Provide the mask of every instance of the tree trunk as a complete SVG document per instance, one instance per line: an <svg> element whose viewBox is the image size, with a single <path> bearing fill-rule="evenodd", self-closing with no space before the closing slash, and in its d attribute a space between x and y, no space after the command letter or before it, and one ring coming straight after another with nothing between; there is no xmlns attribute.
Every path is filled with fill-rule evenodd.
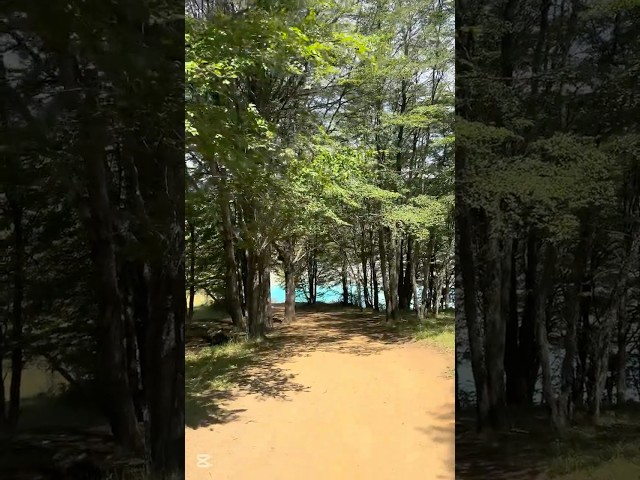
<svg viewBox="0 0 640 480"><path fill-rule="evenodd" d="M218 184L218 198L221 217L221 234L223 242L225 266L225 300L228 312L235 327L242 330L246 330L245 320L243 315L240 291L238 287L239 283L237 275L238 273L238 267L236 259L235 244L229 194L227 189L222 170L216 163L216 171L220 177Z"/></svg>
<svg viewBox="0 0 640 480"><path fill-rule="evenodd" d="M358 308L363 309L363 305L362 288L360 281L360 272L356 270L355 280L356 278L356 301ZM356 269L359 270L359 267Z"/></svg>
<svg viewBox="0 0 640 480"><path fill-rule="evenodd" d="M373 234L373 229L371 229L369 233L370 233L370 251L371 253L370 258L371 274L372 284L373 306L375 311L380 311L379 302L379 293L378 276L376 268L376 261L375 248Z"/></svg>
<svg viewBox="0 0 640 480"><path fill-rule="evenodd" d="M260 301L262 298L260 284L260 273L261 262L258 254L252 250L248 250L248 255L247 295L248 325L248 337L253 340L260 340L264 339L266 331L265 319L263 315L263 309L261 308Z"/></svg>
<svg viewBox="0 0 640 480"><path fill-rule="evenodd" d="M184 237L185 219L184 204L185 182L184 152L170 141L159 147L159 153L153 154L154 162L144 158L140 160L142 175L138 178L145 183L140 190L148 193L150 197L146 199L146 207L139 215L149 215L143 220L152 230L145 240L146 266L142 265L141 283L133 296L142 298L141 303L149 303L138 311L142 316L142 331L138 341L142 363L141 373L146 403L143 413L145 419L147 455L151 463L150 473L153 478L170 479L184 473L184 393L185 384L184 327L187 310L185 295L185 248ZM130 389L135 391L135 386L129 385Z"/></svg>
<svg viewBox="0 0 640 480"><path fill-rule="evenodd" d="M248 290L249 286L248 277L248 252L245 248L239 251L239 268L240 274L239 283L242 293L242 311L244 319L248 318Z"/></svg>
<svg viewBox="0 0 640 480"><path fill-rule="evenodd" d="M361 257L362 277L363 281L362 281L364 297L364 303L366 308L372 308L372 303L368 285L367 262L367 254L365 246L366 241L365 234L365 229L363 224L361 234Z"/></svg>
<svg viewBox="0 0 640 480"><path fill-rule="evenodd" d="M391 319L394 323L400 319L398 289L399 280L398 275L400 261L399 256L399 247L396 234L394 231L390 231L390 239L388 256L389 262L389 290L392 303L392 307L390 311Z"/></svg>
<svg viewBox="0 0 640 480"><path fill-rule="evenodd" d="M425 317L424 316L424 311L418 297L418 293L416 275L416 268L412 267L411 270L411 283L413 286L412 290L413 294L413 300L414 310L416 311L417 317L419 321L423 321ZM415 244L414 253L416 259L420 259L420 245L417 241Z"/></svg>
<svg viewBox="0 0 640 480"><path fill-rule="evenodd" d="M260 293L260 298L259 302L260 310L260 314L263 318L267 331L273 327L273 317L271 301L271 279L270 281L271 273L270 265L271 255L271 251L270 247L268 247L260 254L260 271L259 275Z"/></svg>
<svg viewBox="0 0 640 480"><path fill-rule="evenodd" d="M343 261L343 264L341 270L342 293L343 298L342 303L345 306L349 305L349 287L348 282L347 267L346 262Z"/></svg>
<svg viewBox="0 0 640 480"><path fill-rule="evenodd" d="M4 382L5 377L4 372L4 362L0 360L0 379L2 379L0 382L0 432L4 431L7 427L6 404L6 396ZM4 358L4 338L0 336L0 359ZM0 331L1 335L4 332Z"/></svg>
<svg viewBox="0 0 640 480"><path fill-rule="evenodd" d="M196 251L195 224L188 222L188 225L190 233L190 250L189 254L190 264L189 273L190 271L189 294L188 315L188 319L190 322L193 318L195 294L196 290L195 285L195 273ZM236 280L236 286L237 284L237 278Z"/></svg>
<svg viewBox="0 0 640 480"><path fill-rule="evenodd" d="M485 356L489 397L489 418L492 428L501 429L506 426L506 404L504 378L504 363L506 320L502 315L501 288L501 267L499 241L496 232L490 231L487 236L484 277L483 282L485 286L484 292L485 336Z"/></svg>
<svg viewBox="0 0 640 480"><path fill-rule="evenodd" d="M93 265L95 270L95 290L98 304L97 333L99 371L97 377L98 383L102 388L101 397L104 401L104 407L113 433L118 442L130 451L139 452L143 451L143 441L139 430L127 374L126 358L123 346L122 307L117 276L117 257L114 239L114 217L110 202L106 168L105 147L105 131L94 112L99 110L94 98L92 109L87 105L86 121L82 154L85 165L90 217L89 223L90 241ZM181 296L184 303L184 276Z"/></svg>
<svg viewBox="0 0 640 480"><path fill-rule="evenodd" d="M390 321L392 317L391 318L392 301L389 282L389 278L387 274L387 256L385 236L383 226L379 230L379 242L380 265L383 284L383 290L385 301L385 317L386 321Z"/></svg>
<svg viewBox="0 0 640 480"><path fill-rule="evenodd" d="M506 315L507 320L506 333L505 358L506 388L506 400L509 405L520 405L522 399L519 394L520 374L522 370L520 363L518 343L518 323L519 325L517 287L518 265L517 261L518 251L518 240L514 238L511 250L510 279L508 287L508 294L502 299L508 298L508 305ZM503 288L507 287L503 283ZM503 282L506 280L503 276Z"/></svg>
<svg viewBox="0 0 640 480"><path fill-rule="evenodd" d="M518 396L518 403L522 405L532 405L534 389L540 366L536 341L537 336L536 331L536 279L538 274L539 260L539 244L536 233L531 231L527 240L527 251L525 277L525 287L526 295L522 321L518 334L520 366Z"/></svg>
<svg viewBox="0 0 640 480"><path fill-rule="evenodd" d="M628 327L627 308L627 291L626 289L621 292L622 297L617 312L617 324L618 329L617 336L617 343L618 349L617 353L616 378L616 402L618 406L624 405L626 401L626 377L627 355L627 331Z"/></svg>
<svg viewBox="0 0 640 480"><path fill-rule="evenodd" d="M399 308L402 310L408 310L414 296L415 286L415 267L417 256L415 251L414 253L416 243L410 235L407 239L406 258L406 267L404 271L404 278L402 282L402 286L401 295L399 301Z"/></svg>
<svg viewBox="0 0 640 480"><path fill-rule="evenodd" d="M553 246L547 243L543 257L543 267L540 275L536 275L536 279L534 283L535 304L536 332L536 341L538 346L542 375L543 397L550 410L552 422L557 431L563 431L566 425L566 418L564 410L560 410L558 402L553 388L552 377L550 353L550 348L547 333L546 319L544 313L545 307L550 290L555 262L555 251Z"/></svg>
<svg viewBox="0 0 640 480"><path fill-rule="evenodd" d="M144 422L144 411L146 407L144 396L144 392L141 374L142 364L141 352L138 339L139 338L138 331L136 327L136 296L138 292L136 290L136 282L137 278L135 264L127 264L123 270L122 278L126 285L122 290L126 293L122 296L127 299L124 309L125 341L127 360L127 367L129 379L129 384L131 389L138 422ZM145 318L148 322L148 316L145 314Z"/></svg>
<svg viewBox="0 0 640 480"><path fill-rule="evenodd" d="M387 322L391 321L391 311L393 308L393 299L391 295L391 288L389 284L389 280L387 258L387 250L384 227L380 227L378 234L378 246L380 250L380 272L382 275L382 289L384 292L385 314L385 319Z"/></svg>
<svg viewBox="0 0 640 480"><path fill-rule="evenodd" d="M170 246L171 239L167 234L165 245L169 251L165 255L168 260L160 258L152 262L150 289L151 307L146 339L146 361L145 388L148 411L147 434L154 478L171 478L171 472L178 472L184 468L184 382L184 320L185 316L184 283L184 268L171 266L172 261L182 251L179 245Z"/></svg>
<svg viewBox="0 0 640 480"><path fill-rule="evenodd" d="M11 341L12 345L11 354L11 371L10 398L7 422L11 428L16 428L20 410L21 384L23 365L23 308L24 286L24 259L25 241L23 227L23 207L20 200L15 198L9 198L13 227L13 285L12 318L11 324L12 330ZM4 382L4 378L0 376L0 382ZM4 358L0 358L1 363Z"/></svg>
<svg viewBox="0 0 640 480"><path fill-rule="evenodd" d="M295 297L296 281L295 274L294 251L294 246L293 242L287 241L281 253L281 257L285 279L285 296L284 323L289 323L294 322L296 317L295 306Z"/></svg>
<svg viewBox="0 0 640 480"><path fill-rule="evenodd" d="M318 269L317 266L316 251L315 247L310 247L307 252L307 261L308 289L308 304L315 304L317 299L317 273Z"/></svg>
<svg viewBox="0 0 640 480"><path fill-rule="evenodd" d="M456 290L462 293L464 315L467 327L476 395L476 408L478 431L484 430L489 421L489 394L487 386L487 373L485 363L481 325L478 318L476 271L473 243L473 234L470 213L459 207L456 211L456 223L458 239L456 243L458 251L457 264L460 271L461 285L457 285ZM425 278L425 285L428 280L428 274ZM427 256L427 263L432 259Z"/></svg>
<svg viewBox="0 0 640 480"><path fill-rule="evenodd" d="M431 273L430 267L435 243L435 236L431 234L428 242L426 254L424 257L422 266L423 282L421 305L422 316L425 318L428 312L429 298L429 285Z"/></svg>

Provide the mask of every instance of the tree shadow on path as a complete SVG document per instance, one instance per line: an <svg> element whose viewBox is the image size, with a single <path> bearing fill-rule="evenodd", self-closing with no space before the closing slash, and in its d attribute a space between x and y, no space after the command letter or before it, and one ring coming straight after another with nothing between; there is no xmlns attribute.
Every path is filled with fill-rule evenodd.
<svg viewBox="0 0 640 480"><path fill-rule="evenodd" d="M314 308L299 308L296 321L291 324L280 324L272 331L265 342L245 344L243 348L231 349L229 354L214 354L217 347L194 348L186 354L186 423L188 427L196 428L234 421L243 410L228 409L224 405L241 394L256 394L261 397L288 400L290 393L309 391L307 387L295 381L295 376L282 365L296 357L307 356L316 351L334 352L360 356L377 354L394 345L412 342L410 329L390 328L384 321L384 314L339 306L321 305ZM229 388L222 389L214 387L216 379L225 379ZM274 311L276 318L282 317L282 306L276 304Z"/></svg>
<svg viewBox="0 0 640 480"><path fill-rule="evenodd" d="M436 479L448 479L452 478L454 472L456 451L454 446L455 444L455 423L454 416L455 408L453 403L448 403L441 406L438 411L431 413L434 420L433 424L425 427L417 427L417 430L426 435L435 443L441 443L452 446L445 458L440 459L446 469L450 471L452 475L446 476L440 475Z"/></svg>

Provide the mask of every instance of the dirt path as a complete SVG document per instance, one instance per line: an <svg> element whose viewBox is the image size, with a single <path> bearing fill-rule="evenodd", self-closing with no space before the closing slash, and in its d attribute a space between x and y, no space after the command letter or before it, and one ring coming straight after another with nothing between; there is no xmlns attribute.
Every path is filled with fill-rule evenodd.
<svg viewBox="0 0 640 480"><path fill-rule="evenodd" d="M329 311L320 313L300 313L295 324L281 329L281 334L256 365L247 368L239 382L241 387L228 396L216 413L216 418L203 419L186 433L186 480L371 480L454 479L454 382L447 373L452 366L453 356L388 333L376 322L363 317L358 313L337 315Z"/></svg>

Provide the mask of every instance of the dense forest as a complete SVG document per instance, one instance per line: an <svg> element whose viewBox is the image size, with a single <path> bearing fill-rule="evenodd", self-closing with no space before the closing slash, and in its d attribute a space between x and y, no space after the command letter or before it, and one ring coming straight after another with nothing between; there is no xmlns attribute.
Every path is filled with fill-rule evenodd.
<svg viewBox="0 0 640 480"><path fill-rule="evenodd" d="M154 478L173 478L184 469L184 265L183 258L184 174L182 118L183 104L183 48L182 10L160 1L103 3L72 1L63 3L3 2L0 74L0 121L2 133L0 172L0 281L0 369L0 378L10 380L0 383L0 428L4 442L0 478L10 478L17 472L34 479L48 471L46 478L72 478L72 463L92 453L89 440L78 440L73 447L65 446L66 422L81 414L76 405L68 419L44 414L46 425L30 440L22 435L21 371L34 360L42 361L66 381L68 397L98 411L119 447L113 449L147 462ZM96 459L97 465L77 478L97 478L96 468L105 475L118 474Z"/></svg>
<svg viewBox="0 0 640 480"><path fill-rule="evenodd" d="M622 407L639 389L640 274L640 140L637 121L638 9L633 2L583 2L510 0L506 2L460 2L456 12L456 167L457 283L458 319L466 325L466 347L472 365L479 428L504 429L511 425L508 412L534 405L535 392L539 390L555 431L562 432L585 415L598 424L605 405Z"/></svg>
<svg viewBox="0 0 640 480"><path fill-rule="evenodd" d="M296 295L303 295L310 304L322 301L321 288L339 286L344 304L385 311L388 322L400 320L402 311L412 308L423 319L428 311L437 312L453 286L453 20L452 2L428 0L236 1L191 2L187 6L186 57L186 131L188 180L186 206L186 279L189 290L189 316L193 315L194 295L201 290L228 312L236 328L254 339L261 339L274 323L270 297L272 279L281 282L286 292L284 323L295 320Z"/></svg>

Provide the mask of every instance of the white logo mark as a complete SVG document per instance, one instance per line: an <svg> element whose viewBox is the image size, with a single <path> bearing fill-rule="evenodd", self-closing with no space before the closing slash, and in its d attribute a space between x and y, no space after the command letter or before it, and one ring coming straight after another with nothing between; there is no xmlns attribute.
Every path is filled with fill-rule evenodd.
<svg viewBox="0 0 640 480"><path fill-rule="evenodd" d="M200 468L207 468L211 467L210 458L211 460L211 455L203 454L198 454L197 457L197 467Z"/></svg>

